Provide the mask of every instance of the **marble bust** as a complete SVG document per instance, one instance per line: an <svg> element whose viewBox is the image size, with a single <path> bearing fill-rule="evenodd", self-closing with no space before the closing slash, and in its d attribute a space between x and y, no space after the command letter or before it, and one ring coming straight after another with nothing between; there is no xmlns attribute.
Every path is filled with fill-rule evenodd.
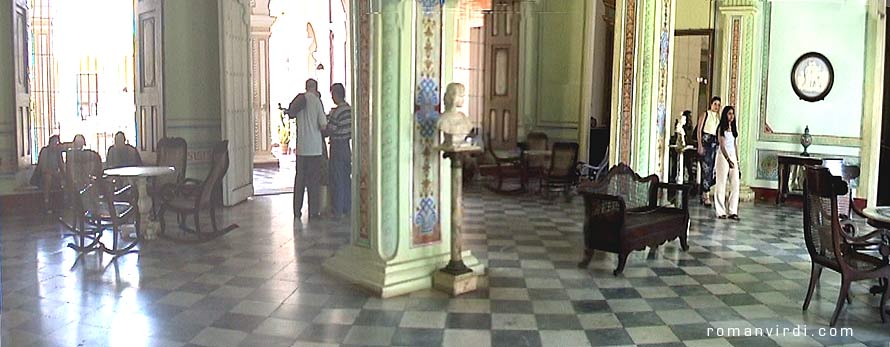
<svg viewBox="0 0 890 347"><path fill-rule="evenodd" d="M464 103L465 89L464 85L457 83L450 83L447 87L444 99L445 111L441 116L438 122L438 129L444 133L443 147L460 146L465 145L464 139L472 130L474 126L467 116L462 112L458 111L458 108L462 107Z"/></svg>

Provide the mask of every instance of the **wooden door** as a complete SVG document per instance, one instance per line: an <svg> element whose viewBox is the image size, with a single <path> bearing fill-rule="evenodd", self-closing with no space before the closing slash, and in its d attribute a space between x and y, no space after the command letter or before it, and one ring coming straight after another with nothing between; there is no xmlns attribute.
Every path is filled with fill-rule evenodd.
<svg viewBox="0 0 890 347"><path fill-rule="evenodd" d="M21 169L29 167L32 163L33 141L31 133L31 120L29 68L29 13L27 0L14 0L13 5L13 25L14 37L13 41L15 74L14 78L15 100L16 146L17 167Z"/></svg>
<svg viewBox="0 0 890 347"><path fill-rule="evenodd" d="M135 97L136 109L137 147L142 154L142 158L148 162L154 162L157 142L165 136L163 101L163 15L163 0L137 0L136 9L136 34L137 44L135 48L136 52L136 88Z"/></svg>
<svg viewBox="0 0 890 347"><path fill-rule="evenodd" d="M518 128L518 111L519 33L519 2L515 0L494 0L492 10L485 13L484 56L484 107L483 130L487 135L488 141L495 149L514 148L517 142Z"/></svg>
<svg viewBox="0 0 890 347"><path fill-rule="evenodd" d="M222 121L222 138L229 141L230 166L223 180L223 203L228 207L245 200L254 193L252 179L254 149L252 132L253 122L251 117L250 36L250 9L248 0L219 0L219 17L220 62L221 74L220 78Z"/></svg>

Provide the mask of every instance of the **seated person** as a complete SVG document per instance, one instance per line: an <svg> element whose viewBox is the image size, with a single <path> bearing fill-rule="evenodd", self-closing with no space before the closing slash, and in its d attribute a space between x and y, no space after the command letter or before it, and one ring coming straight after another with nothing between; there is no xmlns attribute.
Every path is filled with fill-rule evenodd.
<svg viewBox="0 0 890 347"><path fill-rule="evenodd" d="M78 135L75 135L72 142L67 143L63 144L68 149L83 150L86 146L86 141L84 135L80 134L76 134Z"/></svg>
<svg viewBox="0 0 890 347"><path fill-rule="evenodd" d="M117 132L114 137L114 144L108 150L106 156L106 168L114 168L134 166L142 166L142 161L141 156L136 148L128 144L124 132Z"/></svg>
<svg viewBox="0 0 890 347"><path fill-rule="evenodd" d="M50 195L53 190L60 188L63 180L62 153L63 149L58 135L54 135L49 138L48 144L39 151L37 167L32 176L30 182L32 185L40 187L43 193L44 208L48 214L52 213L52 207L50 203Z"/></svg>

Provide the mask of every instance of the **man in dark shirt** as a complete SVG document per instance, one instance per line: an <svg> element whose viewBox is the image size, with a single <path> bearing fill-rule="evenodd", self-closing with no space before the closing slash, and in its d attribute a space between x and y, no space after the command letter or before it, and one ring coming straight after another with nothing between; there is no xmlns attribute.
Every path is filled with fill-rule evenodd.
<svg viewBox="0 0 890 347"><path fill-rule="evenodd" d="M61 187L63 177L62 158L63 150L59 135L54 135L49 138L47 145L41 149L38 155L38 162L30 183L42 189L45 212L49 214L53 212L51 204L50 197L52 190L57 189Z"/></svg>
<svg viewBox="0 0 890 347"><path fill-rule="evenodd" d="M114 168L134 166L138 166L142 165L141 156L136 148L128 144L124 133L119 131L114 135L114 145L107 150L106 159L106 166L109 168Z"/></svg>

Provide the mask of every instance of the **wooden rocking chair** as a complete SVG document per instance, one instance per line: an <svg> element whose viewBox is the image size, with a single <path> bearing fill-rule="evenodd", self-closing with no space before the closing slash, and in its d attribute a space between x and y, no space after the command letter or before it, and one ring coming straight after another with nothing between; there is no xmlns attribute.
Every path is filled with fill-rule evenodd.
<svg viewBox="0 0 890 347"><path fill-rule="evenodd" d="M187 178L181 185L169 185L165 187L161 194L163 200L158 214L161 230L161 237L187 242L203 242L213 239L239 227L236 223L220 229L217 224L216 214L217 200L214 193L220 186L229 166L228 141L222 141L215 145L212 151L212 167L205 180L201 181ZM176 213L179 226L184 233L180 235L171 235L166 232L165 214L168 210ZM201 230L200 216L202 211L209 213L212 229L209 233ZM186 217L191 215L194 219L194 228L186 227Z"/></svg>

